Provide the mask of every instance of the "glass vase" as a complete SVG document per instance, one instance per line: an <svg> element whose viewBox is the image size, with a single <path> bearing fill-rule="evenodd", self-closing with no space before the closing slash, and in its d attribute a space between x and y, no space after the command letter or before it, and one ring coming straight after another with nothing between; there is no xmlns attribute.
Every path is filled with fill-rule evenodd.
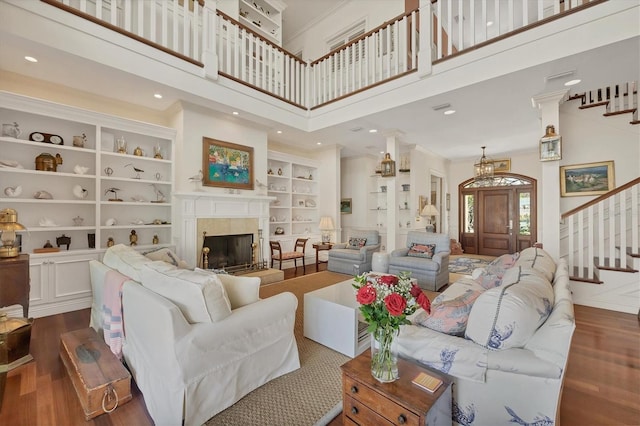
<svg viewBox="0 0 640 426"><path fill-rule="evenodd" d="M393 382L399 378L397 359L397 354L393 353L391 349L394 338L398 335L398 330L391 327L378 327L372 335L373 338L371 346L371 372L374 378L383 383Z"/></svg>

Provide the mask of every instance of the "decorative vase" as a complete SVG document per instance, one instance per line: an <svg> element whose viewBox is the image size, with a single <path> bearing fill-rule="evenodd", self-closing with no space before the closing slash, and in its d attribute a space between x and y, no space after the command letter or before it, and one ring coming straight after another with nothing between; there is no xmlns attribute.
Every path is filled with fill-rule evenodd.
<svg viewBox="0 0 640 426"><path fill-rule="evenodd" d="M388 326L386 327L378 327L372 335L373 339L371 347L371 372L374 378L380 382L384 383L393 382L399 378L397 359L397 354L393 353L391 349L394 338L398 335L398 330Z"/></svg>

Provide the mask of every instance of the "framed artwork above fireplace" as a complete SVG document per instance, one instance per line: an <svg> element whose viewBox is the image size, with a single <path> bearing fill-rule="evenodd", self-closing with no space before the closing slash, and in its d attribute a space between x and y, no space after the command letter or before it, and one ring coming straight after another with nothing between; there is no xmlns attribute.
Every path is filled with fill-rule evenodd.
<svg viewBox="0 0 640 426"><path fill-rule="evenodd" d="M240 189L254 189L253 166L253 161L254 149L250 147L203 137L203 153L202 157L203 165L203 186L207 186Z"/></svg>

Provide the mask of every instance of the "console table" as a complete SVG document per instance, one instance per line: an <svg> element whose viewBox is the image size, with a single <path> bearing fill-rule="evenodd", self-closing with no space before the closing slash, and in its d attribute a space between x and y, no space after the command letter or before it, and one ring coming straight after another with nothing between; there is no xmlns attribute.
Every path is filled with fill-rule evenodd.
<svg viewBox="0 0 640 426"><path fill-rule="evenodd" d="M398 358L399 379L390 383L380 383L371 375L370 368L371 359L370 351L366 351L341 366L343 386L343 425L397 424L408 425L431 425L442 424L443 419L447 419L446 423L451 424L451 412L452 402L451 387L452 381L448 376L438 371L424 367L414 362ZM443 384L433 393L424 390L411 382L421 371L442 380Z"/></svg>
<svg viewBox="0 0 640 426"><path fill-rule="evenodd" d="M22 254L17 257L0 259L0 307L4 307L12 305L19 304L23 307L23 317L28 318L30 288L29 267L29 254Z"/></svg>

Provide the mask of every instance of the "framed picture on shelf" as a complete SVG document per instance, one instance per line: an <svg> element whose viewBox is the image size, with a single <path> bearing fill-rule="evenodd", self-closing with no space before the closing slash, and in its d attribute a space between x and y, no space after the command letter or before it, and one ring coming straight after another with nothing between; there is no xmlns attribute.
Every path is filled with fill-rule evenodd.
<svg viewBox="0 0 640 426"><path fill-rule="evenodd" d="M614 161L601 162L564 166L560 166L560 174L561 196L580 196L601 195L613 189L615 184L614 177Z"/></svg>
<svg viewBox="0 0 640 426"><path fill-rule="evenodd" d="M559 160L562 158L561 151L561 136L555 136L547 137L543 137L540 141L540 161L550 161Z"/></svg>
<svg viewBox="0 0 640 426"><path fill-rule="evenodd" d="M341 214L352 214L352 198L342 198L340 204L340 210Z"/></svg>
<svg viewBox="0 0 640 426"><path fill-rule="evenodd" d="M425 196L421 195L419 196L418 207L418 214L422 211L427 204L428 202L428 198Z"/></svg>
<svg viewBox="0 0 640 426"><path fill-rule="evenodd" d="M511 169L511 160L509 159L495 159L497 160L493 160L494 168L494 172L509 172Z"/></svg>
<svg viewBox="0 0 640 426"><path fill-rule="evenodd" d="M203 186L207 186L240 189L254 189L253 166L253 161L254 149L250 147L203 137L203 152L202 156L203 168Z"/></svg>

